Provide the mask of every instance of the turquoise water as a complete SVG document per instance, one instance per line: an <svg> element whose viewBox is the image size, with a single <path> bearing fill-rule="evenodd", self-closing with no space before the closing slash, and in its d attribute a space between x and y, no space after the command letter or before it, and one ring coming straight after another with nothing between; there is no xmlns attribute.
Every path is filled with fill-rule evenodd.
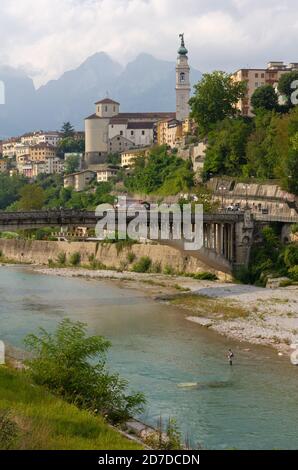
<svg viewBox="0 0 298 470"><path fill-rule="evenodd" d="M268 348L254 347L230 341L185 320L185 314L176 308L156 303L145 297L143 293L132 289L125 289L111 282L61 278L41 275L16 267L0 267L0 339L22 348L23 337L41 326L51 330L65 316L88 323L91 332L101 334L110 338L113 344L109 357L110 365L128 379L133 389L144 391L149 402L143 419L149 423L156 424L159 416L176 418L180 428L184 434L189 436L193 444L199 443L206 449L298 449L297 440L298 409L297 402L298 368L293 367L287 358L278 357L276 352ZM235 365L231 368L227 365L226 354L228 347L232 347L236 355ZM185 389L176 387L181 382L198 382L199 386L194 389Z"/></svg>

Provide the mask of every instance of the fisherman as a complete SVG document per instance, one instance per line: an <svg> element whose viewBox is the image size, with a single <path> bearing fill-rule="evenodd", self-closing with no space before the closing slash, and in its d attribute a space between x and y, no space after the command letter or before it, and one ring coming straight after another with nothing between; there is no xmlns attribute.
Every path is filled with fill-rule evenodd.
<svg viewBox="0 0 298 470"><path fill-rule="evenodd" d="M233 352L230 348L228 352L228 357L230 366L234 365L233 364L234 353Z"/></svg>

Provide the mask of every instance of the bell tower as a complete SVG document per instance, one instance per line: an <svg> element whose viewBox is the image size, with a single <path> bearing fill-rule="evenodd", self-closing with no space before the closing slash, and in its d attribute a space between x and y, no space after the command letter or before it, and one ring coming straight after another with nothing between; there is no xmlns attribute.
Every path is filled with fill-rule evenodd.
<svg viewBox="0 0 298 470"><path fill-rule="evenodd" d="M184 34L180 34L179 37L181 40L181 44L178 50L178 54L176 70L176 116L177 120L182 121L188 118L190 111L189 104L191 87L190 84L190 68L188 62L188 51L185 46Z"/></svg>

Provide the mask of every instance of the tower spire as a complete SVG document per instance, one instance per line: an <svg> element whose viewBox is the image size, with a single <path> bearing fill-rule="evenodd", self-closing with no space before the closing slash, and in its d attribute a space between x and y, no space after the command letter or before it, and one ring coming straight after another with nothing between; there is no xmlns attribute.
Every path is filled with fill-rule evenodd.
<svg viewBox="0 0 298 470"><path fill-rule="evenodd" d="M187 119L190 111L189 106L190 93L191 89L190 84L190 68L188 62L188 56L187 58L188 51L185 45L184 33L180 33L179 37L181 41L181 44L178 50L178 55L176 69L176 118L180 121Z"/></svg>

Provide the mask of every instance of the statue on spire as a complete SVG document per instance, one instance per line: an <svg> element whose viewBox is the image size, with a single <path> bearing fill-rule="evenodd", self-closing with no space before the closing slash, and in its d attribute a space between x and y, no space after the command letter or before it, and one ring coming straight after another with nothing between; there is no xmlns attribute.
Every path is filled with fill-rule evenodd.
<svg viewBox="0 0 298 470"><path fill-rule="evenodd" d="M185 46L184 33L181 33L180 32L179 37L181 40L181 44L178 50L178 54L182 56L183 56L187 55L188 51Z"/></svg>
<svg viewBox="0 0 298 470"><path fill-rule="evenodd" d="M179 37L181 40L181 47L185 47L184 34L185 33L181 33L180 32Z"/></svg>

